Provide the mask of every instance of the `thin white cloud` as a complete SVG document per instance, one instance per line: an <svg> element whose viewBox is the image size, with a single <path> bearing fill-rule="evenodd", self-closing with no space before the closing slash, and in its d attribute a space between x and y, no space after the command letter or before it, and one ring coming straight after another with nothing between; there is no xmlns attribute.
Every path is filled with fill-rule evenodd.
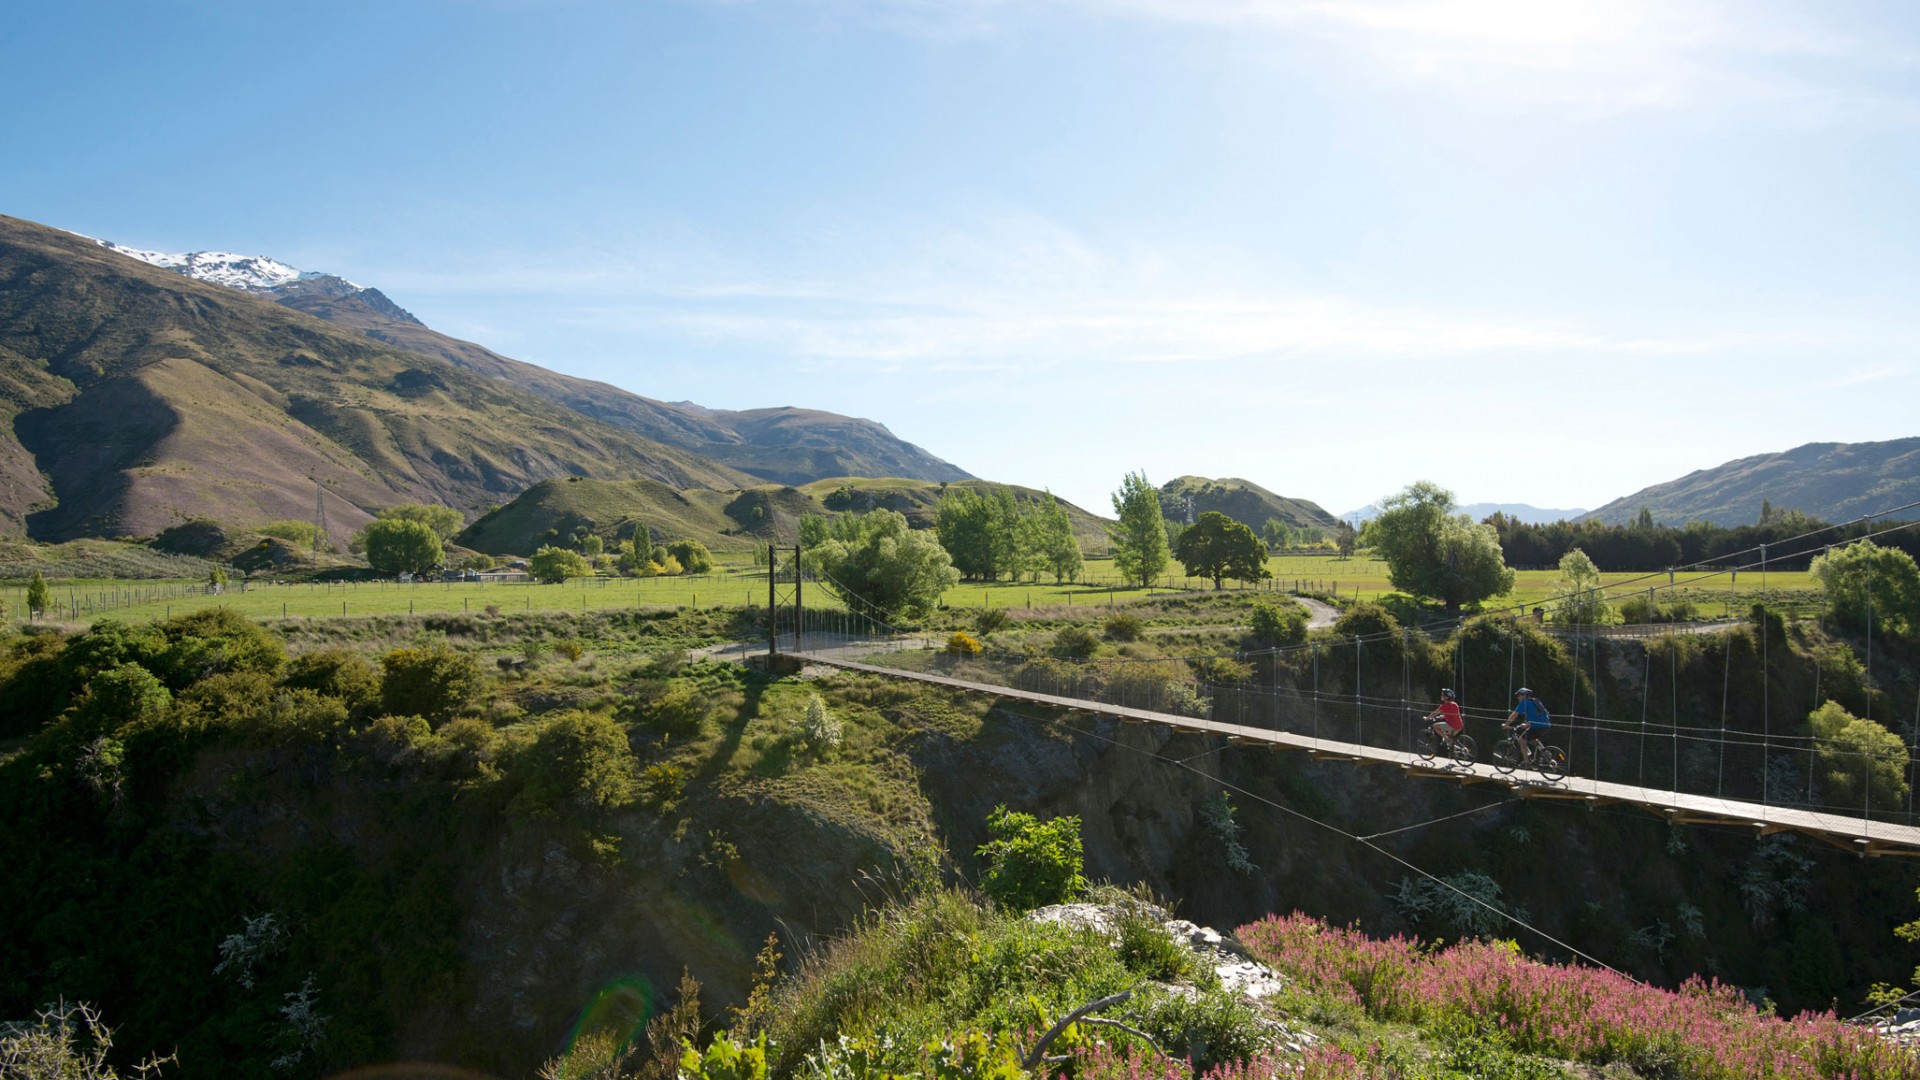
<svg viewBox="0 0 1920 1080"><path fill-rule="evenodd" d="M1611 112L1734 103L1758 107L1776 118L1795 123L1867 122L1909 124L1920 121L1920 107L1910 92L1885 90L1871 80L1880 73L1911 74L1920 55L1913 42L1838 30L1821 7L1712 0L1038 0L811 0L811 9L837 19L862 19L890 30L937 38L1016 33L1037 19L1062 15L1267 34L1333 46L1405 79L1448 86L1519 102Z"/></svg>
<svg viewBox="0 0 1920 1080"><path fill-rule="evenodd" d="M685 343L702 351L785 358L815 367L1039 372L1090 363L1177 366L1244 364L1294 360L1420 364L1508 357L1649 359L1798 354L1871 345L1900 348L1914 331L1907 323L1801 312L1772 325L1715 326L1709 317L1682 329L1618 323L1575 311L1553 314L1439 308L1387 299L1252 285L1224 251L1102 250L1050 220L1023 214L1004 214L942 226L877 223L818 229L790 245L782 258L732 256L708 244L676 254L663 249L582 258L506 255L457 272L382 272L378 280L408 295L436 293L462 308L503 292L547 295L548 319L605 335Z"/></svg>

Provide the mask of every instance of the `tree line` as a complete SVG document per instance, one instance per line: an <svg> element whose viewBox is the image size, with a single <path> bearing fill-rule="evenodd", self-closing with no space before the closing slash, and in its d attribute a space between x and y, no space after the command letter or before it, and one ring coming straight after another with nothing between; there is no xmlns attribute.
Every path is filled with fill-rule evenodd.
<svg viewBox="0 0 1920 1080"><path fill-rule="evenodd" d="M1076 580L1083 566L1083 556L1065 507L1048 492L1038 499L1021 504L1010 489L1002 486L988 493L954 488L943 493L936 504L935 532L964 580L992 581L1004 576L1037 580L1042 573L1051 573L1058 584Z"/></svg>
<svg viewBox="0 0 1920 1080"><path fill-rule="evenodd" d="M1895 548L1920 558L1920 529L1887 530L1895 523L1883 520L1857 522L1828 529L1828 523L1795 510L1767 514L1761 523L1728 527L1697 520L1679 528L1654 523L1649 510L1642 509L1634 522L1621 526L1592 521L1531 524L1497 513L1484 519L1495 531L1507 565L1517 567L1555 567L1566 554L1579 548L1603 571L1654 572L1677 566L1717 562L1768 544L1768 566L1779 570L1804 570L1826 549L1874 535L1879 546ZM1807 533L1827 529L1811 540L1795 540Z"/></svg>

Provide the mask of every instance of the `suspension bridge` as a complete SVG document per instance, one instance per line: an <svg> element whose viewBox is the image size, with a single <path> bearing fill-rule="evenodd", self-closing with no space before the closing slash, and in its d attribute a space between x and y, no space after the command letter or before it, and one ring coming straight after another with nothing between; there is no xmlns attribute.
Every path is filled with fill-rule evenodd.
<svg viewBox="0 0 1920 1080"><path fill-rule="evenodd" d="M1526 798L1564 800L1592 807L1621 803L1645 808L1676 824L1712 824L1750 828L1759 836L1795 831L1863 855L1920 855L1920 828L1881 821L1605 781L1571 775L1553 782L1522 771L1503 776L1483 761L1473 765L1445 764L1412 752L1080 698L1062 696L847 658L846 652L883 644L853 642L801 650L797 655L806 660L838 668L918 681L951 689L989 695L1066 713L1085 713L1223 739L1230 743L1299 751L1317 759L1396 767L1410 776L1447 779L1466 784L1497 783Z"/></svg>
<svg viewBox="0 0 1920 1080"><path fill-rule="evenodd" d="M1920 856L1920 819L1914 804L1920 708L1898 747L1800 733L1799 718L1821 703L1827 659L1814 670L1811 698L1788 702L1780 667L1787 651L1781 627L1762 610L1753 624L1675 628L1625 641L1601 628L1561 628L1551 648L1527 632L1518 612L1271 649L1194 657L1096 659L956 649L944 637L899 630L853 603L846 610L802 608L803 589L825 587L851 595L828 577L799 570L797 560L784 574L769 572L768 648L806 662L981 694L1063 714L1090 714L1257 747L1297 751L1321 760L1393 767L1410 777L1504 786L1516 796L1596 807L1615 804L1642 808L1675 824L1705 824L1750 830L1755 836L1798 833L1863 856ZM1527 769L1501 774L1483 758L1471 765L1424 758L1412 748L1434 687L1415 692L1412 642L1450 639L1449 679L1467 702L1500 704L1466 708L1470 733L1491 750L1517 686L1527 681L1530 648L1535 682L1561 691L1548 741L1565 748L1571 761L1567 776L1553 780ZM1724 667L1717 724L1681 707L1680 639L1710 643ZM1735 695L1734 655L1749 647L1756 679ZM1671 570L1657 586L1630 582L1636 592L1689 584L1730 570L1722 568L1683 581ZM1600 699L1625 684L1638 684L1638 702ZM1872 644L1869 637L1866 677L1871 687ZM1765 548L1754 568L1765 574Z"/></svg>

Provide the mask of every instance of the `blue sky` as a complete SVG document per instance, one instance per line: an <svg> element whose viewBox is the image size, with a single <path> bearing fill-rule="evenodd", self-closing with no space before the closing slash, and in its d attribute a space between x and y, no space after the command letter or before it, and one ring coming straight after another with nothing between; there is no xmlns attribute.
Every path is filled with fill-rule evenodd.
<svg viewBox="0 0 1920 1080"><path fill-rule="evenodd" d="M142 248L257 253L379 287L430 325L525 360L661 398L731 408L792 404L867 416L980 476L1043 487L1102 512L1122 474L1240 476L1339 513L1428 478L1465 500L1587 507L1728 459L1816 442L1919 436L1920 12L1908 5L1466 0L671 0L295 4L139 2L19 5L1 33L0 211Z"/></svg>

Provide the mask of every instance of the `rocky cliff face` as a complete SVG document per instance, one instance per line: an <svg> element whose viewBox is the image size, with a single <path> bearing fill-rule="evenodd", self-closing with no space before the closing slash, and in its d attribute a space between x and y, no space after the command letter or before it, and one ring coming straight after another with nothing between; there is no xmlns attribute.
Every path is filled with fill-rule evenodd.
<svg viewBox="0 0 1920 1080"><path fill-rule="evenodd" d="M709 1003L742 997L752 954L769 934L778 934L788 954L835 932L903 883L916 849L943 848L949 873L975 880L986 815L997 805L1081 817L1088 877L1150 886L1197 923L1226 927L1297 909L1383 933L1454 937L1458 930L1430 914L1417 923L1396 899L1413 873L1299 813L1361 836L1411 828L1380 844L1442 877L1477 870L1500 887L1491 898L1536 926L1626 970L1671 985L1697 970L1752 988L1790 1010L1824 1006L1872 972L1898 979L1906 966L1880 956L1911 885L1899 867L1849 860L1810 843L1786 842L1805 864L1783 876L1769 846L1724 830L1675 830L1643 812L1579 810L1503 797L1497 789L1410 778L1394 770L1325 762L1088 717L1043 718L984 710L980 736L960 739L907 710L893 720L911 733L902 744L921 806L897 809L897 828L835 815L801 799L737 787L694 816L726 826L680 831L639 814L621 820L621 866L601 866L562 846L503 838L464 883L463 968L496 975L475 983L465 1009L421 1012L409 1032L412 1052L428 1056L486 1032L533 1051L570 1009L606 990L621 973L641 973L647 986L665 989L685 966L710 989ZM1231 798L1251 872L1233 870L1225 837L1202 810L1230 784ZM1760 876L1800 895L1769 911L1754 907ZM1554 956L1556 946L1511 923L1498 932L1533 952Z"/></svg>

